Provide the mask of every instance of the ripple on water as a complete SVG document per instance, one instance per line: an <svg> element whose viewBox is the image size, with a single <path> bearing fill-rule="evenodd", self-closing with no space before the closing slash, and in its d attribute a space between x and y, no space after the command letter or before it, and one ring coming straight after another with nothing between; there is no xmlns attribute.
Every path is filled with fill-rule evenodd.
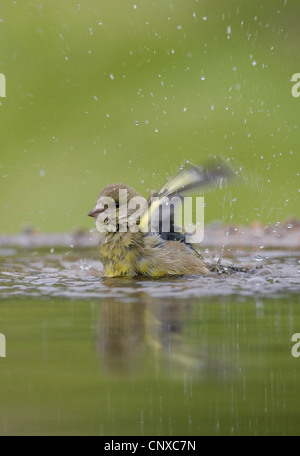
<svg viewBox="0 0 300 456"><path fill-rule="evenodd" d="M124 302L129 298L138 300L142 295L157 298L172 297L176 299L184 299L192 297L226 296L231 295L249 296L256 295L275 297L300 292L300 273L299 268L300 252L266 251L260 254L262 268L256 269L257 263L254 255L249 256L249 252L244 253L239 249L239 258L233 261L238 265L249 264L249 258L252 258L251 270L244 273L240 272L230 275L212 273L207 276L188 276L176 278L166 278L155 280L145 278L127 279L106 279L101 277L102 269L101 264L93 259L94 252L83 252L76 255L46 255L41 252L37 252L33 261L31 255L25 256L15 251L15 256L8 255L0 257L0 290L1 298L18 297L57 297L71 299L82 299L115 298ZM234 260L227 260L227 265Z"/></svg>

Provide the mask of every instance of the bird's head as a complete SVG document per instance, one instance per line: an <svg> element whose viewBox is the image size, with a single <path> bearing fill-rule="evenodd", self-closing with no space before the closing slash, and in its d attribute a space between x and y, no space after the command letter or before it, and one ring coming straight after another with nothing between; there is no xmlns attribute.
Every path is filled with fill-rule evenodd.
<svg viewBox="0 0 300 456"><path fill-rule="evenodd" d="M137 206L133 204L131 208L130 202L133 201L143 200L140 194L132 188L120 183L108 185L99 194L95 208L87 215L94 218L95 218L97 228L100 233L109 232L114 232L119 231L121 224L123 229L128 227L128 217L135 212Z"/></svg>

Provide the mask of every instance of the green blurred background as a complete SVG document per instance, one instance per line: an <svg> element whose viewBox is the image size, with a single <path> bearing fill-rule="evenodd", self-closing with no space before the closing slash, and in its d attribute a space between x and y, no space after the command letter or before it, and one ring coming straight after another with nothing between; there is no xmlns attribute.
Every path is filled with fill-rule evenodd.
<svg viewBox="0 0 300 456"><path fill-rule="evenodd" d="M246 225L259 218L263 223L283 221L292 216L300 216L300 161L298 123L300 99L291 97L291 76L300 71L299 53L300 49L299 0L138 0L85 0L81 3L69 0L23 1L0 0L0 72L6 76L7 97L0 99L1 152L0 157L0 233L13 233L30 226L42 231L60 231L91 227L92 223L86 216L103 186L114 181L124 181L144 193L163 184L168 174L175 172L184 161L202 162L210 155L217 154L230 162L240 176L231 187L207 193L206 221L218 220Z"/></svg>

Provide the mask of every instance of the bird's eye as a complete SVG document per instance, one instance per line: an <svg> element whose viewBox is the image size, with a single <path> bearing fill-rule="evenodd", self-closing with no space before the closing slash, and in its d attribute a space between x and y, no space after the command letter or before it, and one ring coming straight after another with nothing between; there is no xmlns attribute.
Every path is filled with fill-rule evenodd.
<svg viewBox="0 0 300 456"><path fill-rule="evenodd" d="M116 202L115 205L117 209L120 207L120 203L118 202Z"/></svg>

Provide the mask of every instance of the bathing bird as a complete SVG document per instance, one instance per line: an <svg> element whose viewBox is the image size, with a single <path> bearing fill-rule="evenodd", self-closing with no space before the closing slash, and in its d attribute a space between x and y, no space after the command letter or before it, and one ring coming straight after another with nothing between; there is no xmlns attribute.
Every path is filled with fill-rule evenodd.
<svg viewBox="0 0 300 456"><path fill-rule="evenodd" d="M150 196L146 201L134 188L121 183L107 185L98 196L96 207L88 215L96 220L96 226L100 236L99 251L105 277L131 277L144 276L154 278L169 276L194 275L207 275L210 271L195 245L189 241L191 234L186 229L181 227L182 214L179 210L179 223L175 213L184 201L186 195L202 191L205 187L222 182L232 176L232 171L228 166L220 162L213 162L203 167L189 164L184 167L157 192L152 192Z"/></svg>

